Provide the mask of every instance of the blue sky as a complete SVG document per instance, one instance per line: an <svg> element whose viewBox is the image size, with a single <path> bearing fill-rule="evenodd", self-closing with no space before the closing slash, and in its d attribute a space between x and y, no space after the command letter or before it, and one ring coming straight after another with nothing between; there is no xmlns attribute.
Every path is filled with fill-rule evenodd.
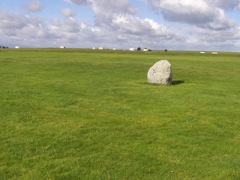
<svg viewBox="0 0 240 180"><path fill-rule="evenodd" d="M194 50L231 51L240 51L240 0L170 0L70 0L0 0L0 14L1 18L0 27L0 45L12 47L17 45L21 47L57 47L61 46L83 48L99 47L124 49L142 47L147 47L153 49Z"/></svg>

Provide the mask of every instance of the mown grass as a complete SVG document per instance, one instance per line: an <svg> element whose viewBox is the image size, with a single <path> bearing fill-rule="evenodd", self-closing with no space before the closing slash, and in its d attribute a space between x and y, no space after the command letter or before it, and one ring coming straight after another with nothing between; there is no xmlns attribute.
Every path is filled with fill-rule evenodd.
<svg viewBox="0 0 240 180"><path fill-rule="evenodd" d="M0 175L1 179L204 179L240 179L240 120L240 99L239 79L240 53L201 54L194 52L155 52L149 53L120 51L95 51L72 49L59 50L55 49L20 49L16 50L0 50L0 59ZM173 70L173 86L163 86L151 85L147 83L146 75L150 66L160 59L167 59L171 62Z"/></svg>

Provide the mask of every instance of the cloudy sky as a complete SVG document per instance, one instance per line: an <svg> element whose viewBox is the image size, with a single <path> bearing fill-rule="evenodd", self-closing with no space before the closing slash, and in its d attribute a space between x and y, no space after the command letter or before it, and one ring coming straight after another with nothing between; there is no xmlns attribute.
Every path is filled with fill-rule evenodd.
<svg viewBox="0 0 240 180"><path fill-rule="evenodd" d="M61 45L68 47L86 48L91 47L119 48L127 49L131 47L147 47L153 49L186 50L208 50L231 51L240 51L240 0L0 0L0 45L12 47L17 45L21 47L58 47Z"/></svg>

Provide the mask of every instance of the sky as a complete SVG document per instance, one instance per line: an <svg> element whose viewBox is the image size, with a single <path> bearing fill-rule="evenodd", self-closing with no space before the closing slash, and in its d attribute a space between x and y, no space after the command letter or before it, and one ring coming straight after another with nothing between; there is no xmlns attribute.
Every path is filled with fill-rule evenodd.
<svg viewBox="0 0 240 180"><path fill-rule="evenodd" d="M35 47L39 48L64 46L68 48L87 48L98 47L124 49L135 48L139 47L144 48L156 49L181 50L235 51L240 52L240 0L0 0L0 45L4 46L13 47L17 46L24 47Z"/></svg>

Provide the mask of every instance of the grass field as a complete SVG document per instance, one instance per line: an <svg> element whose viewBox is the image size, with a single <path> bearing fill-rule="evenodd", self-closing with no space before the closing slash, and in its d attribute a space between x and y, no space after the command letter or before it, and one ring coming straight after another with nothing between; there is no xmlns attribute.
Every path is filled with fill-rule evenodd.
<svg viewBox="0 0 240 180"><path fill-rule="evenodd" d="M0 50L0 179L240 179L240 53L199 54L199 52L155 52L149 53L121 51L96 51L73 49L23 49L13 50ZM173 75L173 85L169 86L151 85L147 83L147 71L156 62L162 59L168 59L172 65Z"/></svg>

